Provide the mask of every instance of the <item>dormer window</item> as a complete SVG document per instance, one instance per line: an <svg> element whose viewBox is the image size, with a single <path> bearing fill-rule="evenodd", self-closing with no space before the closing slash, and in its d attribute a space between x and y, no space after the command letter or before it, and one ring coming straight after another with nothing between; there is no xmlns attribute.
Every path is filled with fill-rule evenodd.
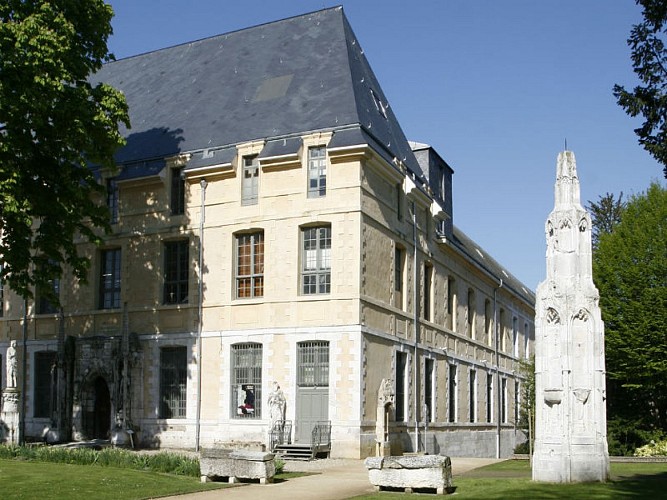
<svg viewBox="0 0 667 500"><path fill-rule="evenodd" d="M373 98L374 103L378 112L386 119L387 119L387 114L386 110L387 106L383 103L379 96L371 89L371 94Z"/></svg>

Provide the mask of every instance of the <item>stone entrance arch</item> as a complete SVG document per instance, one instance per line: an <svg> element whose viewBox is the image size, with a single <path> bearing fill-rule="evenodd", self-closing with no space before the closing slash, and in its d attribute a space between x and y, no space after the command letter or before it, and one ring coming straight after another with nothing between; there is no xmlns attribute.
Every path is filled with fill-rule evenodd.
<svg viewBox="0 0 667 500"><path fill-rule="evenodd" d="M108 439L111 427L112 415L112 403L110 390L105 378L100 375L96 375L89 378L82 391L81 397L82 417L82 428L84 436L90 439Z"/></svg>

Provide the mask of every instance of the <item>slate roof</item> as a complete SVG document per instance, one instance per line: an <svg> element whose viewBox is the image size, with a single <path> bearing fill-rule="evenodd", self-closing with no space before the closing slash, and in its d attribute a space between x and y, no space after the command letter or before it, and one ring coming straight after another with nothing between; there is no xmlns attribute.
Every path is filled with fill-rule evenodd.
<svg viewBox="0 0 667 500"><path fill-rule="evenodd" d="M361 138L390 160L399 159L411 170L421 176L421 171L396 118L340 6L171 47L109 63L90 79L94 82L103 81L123 91L129 106L131 130L121 130L128 144L117 152L116 159L119 164L135 163L185 152L197 153L196 163L205 162L209 149L230 147L239 143L260 139L268 140L295 137L311 131L340 130L342 135L331 140L338 146L350 145Z"/></svg>

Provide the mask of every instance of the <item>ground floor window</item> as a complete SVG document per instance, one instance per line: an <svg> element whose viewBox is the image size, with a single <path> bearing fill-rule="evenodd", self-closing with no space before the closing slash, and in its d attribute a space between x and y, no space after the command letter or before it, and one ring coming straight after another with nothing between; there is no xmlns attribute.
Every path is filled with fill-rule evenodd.
<svg viewBox="0 0 667 500"><path fill-rule="evenodd" d="M406 390L407 384L406 385L407 367L407 353L401 352L396 352L396 365L395 369L396 373L396 389L395 393L396 411L395 420L398 422L404 422L406 419L406 413L405 409L407 400Z"/></svg>
<svg viewBox="0 0 667 500"><path fill-rule="evenodd" d="M231 414L232 418L261 418L262 359L262 345L256 343L232 344L231 351Z"/></svg>
<svg viewBox="0 0 667 500"><path fill-rule="evenodd" d="M434 359L426 358L424 367L425 371L424 376L424 399L425 411L424 420L427 422L431 422L435 421L434 416L434 393L433 389L434 371Z"/></svg>
<svg viewBox="0 0 667 500"><path fill-rule="evenodd" d="M476 422L477 418L477 374L476 370L471 369L469 373L469 421L472 423Z"/></svg>
<svg viewBox="0 0 667 500"><path fill-rule="evenodd" d="M187 348L184 346L172 346L160 348L160 395L159 418L186 418L187 377Z"/></svg>
<svg viewBox="0 0 667 500"><path fill-rule="evenodd" d="M449 367L448 396L448 421L452 423L456 422L457 418L457 366L452 363Z"/></svg>
<svg viewBox="0 0 667 500"><path fill-rule="evenodd" d="M35 365L34 370L34 418L51 418L55 403L55 396L54 392L56 381L56 352L52 351L45 351L41 352L36 352L34 358Z"/></svg>
<svg viewBox="0 0 667 500"><path fill-rule="evenodd" d="M487 381L486 388L487 392L486 397L486 419L487 423L493 423L493 374L487 374Z"/></svg>

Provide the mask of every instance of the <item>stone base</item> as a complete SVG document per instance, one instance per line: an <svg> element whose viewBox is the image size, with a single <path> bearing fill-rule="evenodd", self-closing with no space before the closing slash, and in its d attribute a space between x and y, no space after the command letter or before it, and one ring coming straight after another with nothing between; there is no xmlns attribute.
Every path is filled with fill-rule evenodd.
<svg viewBox="0 0 667 500"><path fill-rule="evenodd" d="M272 483L275 472L274 454L270 453L251 451L239 451L212 449L207 449L200 452L200 461L201 481L205 482L219 478L228 478L228 483L235 483L242 479L259 480L260 484Z"/></svg>
<svg viewBox="0 0 667 500"><path fill-rule="evenodd" d="M21 442L20 429L20 416L19 411L21 399L20 392L17 388L6 388L2 393L2 411L0 414L0 441L6 444L17 445Z"/></svg>
<svg viewBox="0 0 667 500"><path fill-rule="evenodd" d="M415 490L434 490L439 494L445 494L453 491L451 468L451 462L449 457L434 455L424 455L422 456L407 456L373 457L365 459L365 465L369 473L369 481L379 490L389 488L400 489L406 492L411 492Z"/></svg>

